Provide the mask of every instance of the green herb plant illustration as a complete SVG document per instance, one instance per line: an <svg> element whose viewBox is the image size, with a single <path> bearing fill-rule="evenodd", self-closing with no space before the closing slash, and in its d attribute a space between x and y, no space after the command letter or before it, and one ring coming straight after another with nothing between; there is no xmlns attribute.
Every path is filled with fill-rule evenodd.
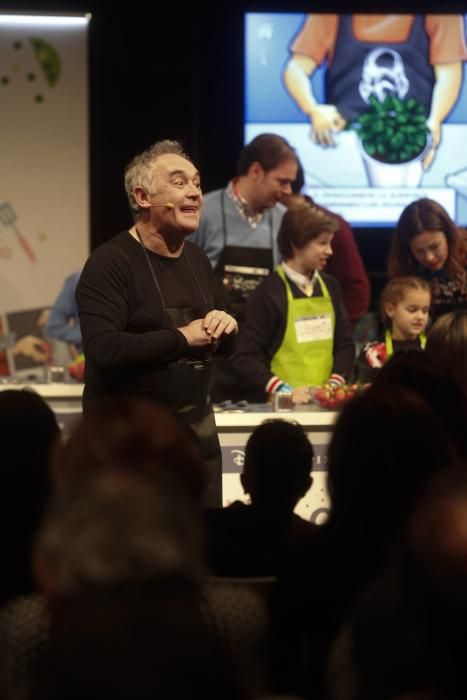
<svg viewBox="0 0 467 700"><path fill-rule="evenodd" d="M426 115L424 107L414 98L404 100L392 95L386 95L383 101L379 101L375 96L370 96L370 107L353 122L352 127L360 137L364 150L371 156L380 161L393 164L404 163L413 159L423 151L427 142L428 129L426 125Z"/></svg>

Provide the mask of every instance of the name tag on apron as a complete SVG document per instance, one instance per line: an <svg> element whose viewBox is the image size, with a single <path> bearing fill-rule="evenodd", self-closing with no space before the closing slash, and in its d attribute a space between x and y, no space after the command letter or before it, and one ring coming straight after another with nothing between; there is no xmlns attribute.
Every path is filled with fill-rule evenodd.
<svg viewBox="0 0 467 700"><path fill-rule="evenodd" d="M330 315L323 315L319 316L313 316L296 318L295 323L295 327L296 339L298 343L303 343L313 341L327 340L332 339L333 335L332 319Z"/></svg>

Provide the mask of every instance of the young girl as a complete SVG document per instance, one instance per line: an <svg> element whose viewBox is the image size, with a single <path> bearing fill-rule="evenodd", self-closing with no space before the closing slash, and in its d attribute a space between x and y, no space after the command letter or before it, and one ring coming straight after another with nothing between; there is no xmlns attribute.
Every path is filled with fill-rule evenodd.
<svg viewBox="0 0 467 700"><path fill-rule="evenodd" d="M416 277L408 276L406 277L397 277L389 281L382 293L381 306L381 311L385 327L384 339L368 343L362 349L356 363L356 380L366 383L373 381L377 372L393 354L410 350L424 350L426 339L424 333L428 321L431 297L429 284L424 280Z"/></svg>

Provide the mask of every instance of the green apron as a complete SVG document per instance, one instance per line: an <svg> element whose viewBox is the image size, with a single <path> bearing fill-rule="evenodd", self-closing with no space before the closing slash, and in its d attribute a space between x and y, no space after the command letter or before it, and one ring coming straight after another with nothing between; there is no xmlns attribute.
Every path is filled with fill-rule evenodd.
<svg viewBox="0 0 467 700"><path fill-rule="evenodd" d="M318 272L317 277L322 293L321 297L294 298L288 281L282 266L277 266L276 271L285 284L287 297L287 321L285 334L281 345L271 361L271 369L274 374L293 387L304 386L322 386L330 377L333 365L333 344L335 321L335 315L333 305L327 287Z"/></svg>
<svg viewBox="0 0 467 700"><path fill-rule="evenodd" d="M385 343L387 354L388 360L394 354L393 345L392 334L390 329L386 329L385 336ZM420 341L421 348L425 350L426 342L426 337L424 333L421 333L419 337Z"/></svg>

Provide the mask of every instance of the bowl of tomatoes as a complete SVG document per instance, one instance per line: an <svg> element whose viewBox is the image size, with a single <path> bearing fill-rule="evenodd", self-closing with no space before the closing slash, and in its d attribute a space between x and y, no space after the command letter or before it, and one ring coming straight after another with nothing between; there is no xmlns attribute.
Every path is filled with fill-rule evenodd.
<svg viewBox="0 0 467 700"><path fill-rule="evenodd" d="M331 384L326 384L314 390L313 395L313 401L321 407L331 410L337 410L343 405L366 388L366 385L356 383L352 384L341 384L337 385Z"/></svg>

